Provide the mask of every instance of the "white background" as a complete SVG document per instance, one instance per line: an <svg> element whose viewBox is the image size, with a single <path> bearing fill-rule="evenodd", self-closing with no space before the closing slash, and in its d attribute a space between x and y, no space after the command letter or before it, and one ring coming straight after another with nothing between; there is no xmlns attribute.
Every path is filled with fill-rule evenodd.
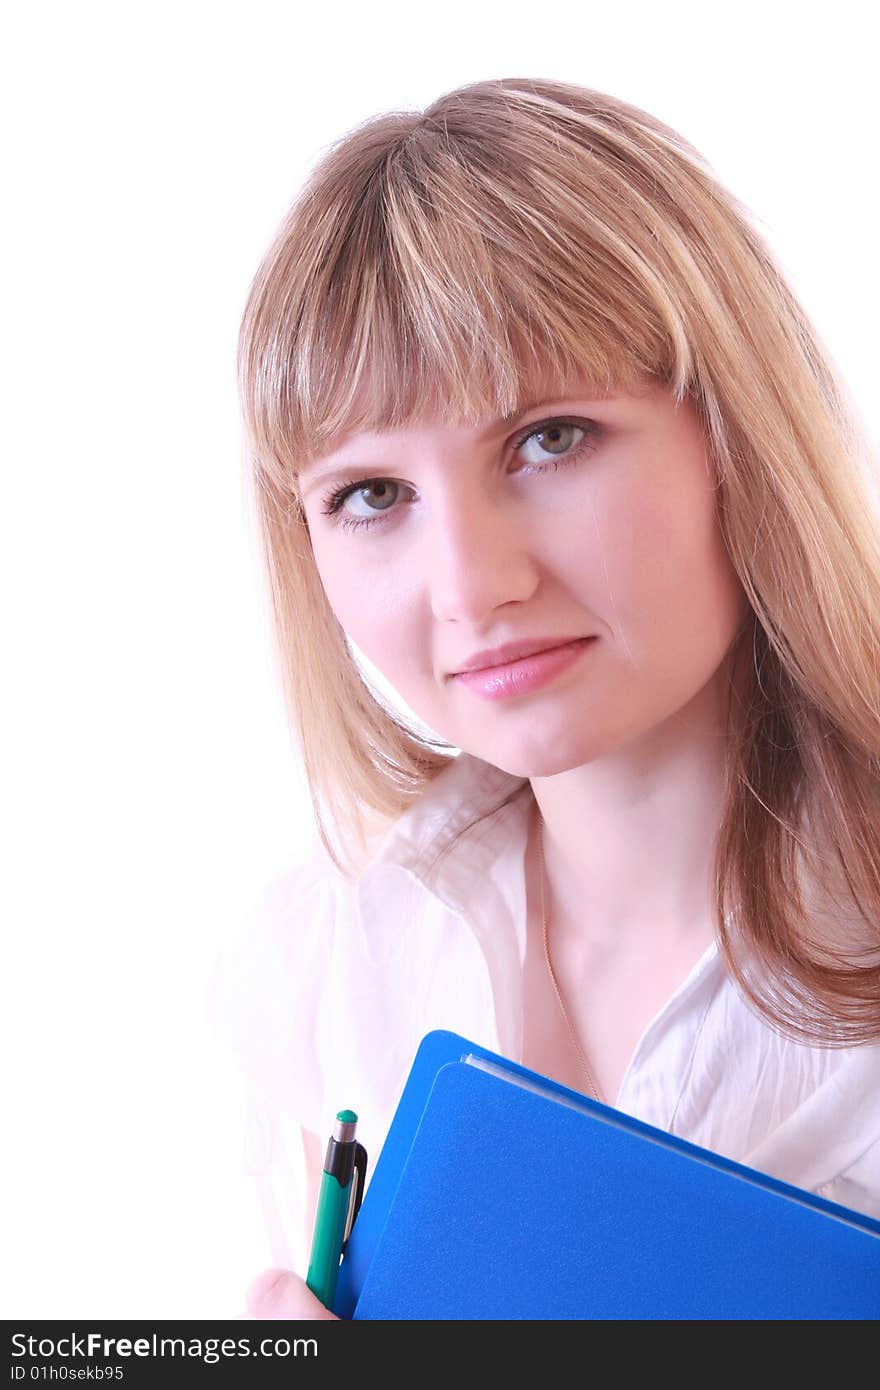
<svg viewBox="0 0 880 1390"><path fill-rule="evenodd" d="M301 3L21 4L6 17L0 75L2 130L3 507L0 511L3 604L3 1045L6 1133L3 1143L2 1317L229 1317L242 1312L244 1288L266 1261L258 1212L239 1170L240 1119L236 1072L205 1024L204 991L213 954L268 880L301 857L314 833L308 797L282 710L243 471L234 371L235 336L249 280L304 174L329 143L378 110L423 106L449 88L487 77L552 77L602 89L646 108L681 131L753 212L843 374L872 439L880 437L876 337L880 303L876 256L876 55L869 8L852 0L812 11L792 4L566 4L320 5L310 14Z"/></svg>

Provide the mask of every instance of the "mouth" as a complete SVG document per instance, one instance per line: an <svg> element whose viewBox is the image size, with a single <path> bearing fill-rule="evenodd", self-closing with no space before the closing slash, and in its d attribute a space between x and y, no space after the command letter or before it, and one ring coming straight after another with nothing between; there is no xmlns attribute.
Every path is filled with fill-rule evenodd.
<svg viewBox="0 0 880 1390"><path fill-rule="evenodd" d="M476 653L456 671L449 673L451 678L480 671L498 670L522 660L580 642L589 641L592 634L567 638L553 638L507 642L494 649Z"/></svg>
<svg viewBox="0 0 880 1390"><path fill-rule="evenodd" d="M505 699L513 696L527 694L548 684L577 663L596 642L596 636L575 639L494 665L454 673L454 680L480 697L488 699Z"/></svg>

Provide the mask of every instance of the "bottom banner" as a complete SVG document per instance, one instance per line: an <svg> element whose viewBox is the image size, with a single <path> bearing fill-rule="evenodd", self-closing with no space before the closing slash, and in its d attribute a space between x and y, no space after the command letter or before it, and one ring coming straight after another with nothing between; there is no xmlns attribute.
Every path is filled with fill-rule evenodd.
<svg viewBox="0 0 880 1390"><path fill-rule="evenodd" d="M335 1381L344 1364L351 1368L352 1337L364 1346L376 1337L357 1332L361 1324L339 1321L267 1321L246 1319L227 1321L168 1321L162 1322L103 1320L99 1318L89 1321L5 1320L7 1357L6 1384L26 1386L38 1382L91 1384L119 1388L173 1384L185 1377L186 1385L288 1385L300 1375L319 1385L322 1367Z"/></svg>
<svg viewBox="0 0 880 1390"><path fill-rule="evenodd" d="M586 1354L619 1355L619 1333L614 1324L591 1322L586 1333L578 1321L507 1321L251 1320L218 1321L5 1320L7 1357L6 1384L26 1386L35 1382L88 1383L104 1387L205 1386L264 1386L331 1385L400 1369L411 1379L452 1379L454 1383L490 1367L495 1381L506 1375L521 1380L525 1372L558 1376ZM630 1339L627 1353L670 1356L685 1352L684 1336L673 1331L670 1338L652 1321L641 1336ZM724 1352L732 1372L755 1354L747 1335L738 1350ZM607 1344L602 1332L612 1328Z"/></svg>

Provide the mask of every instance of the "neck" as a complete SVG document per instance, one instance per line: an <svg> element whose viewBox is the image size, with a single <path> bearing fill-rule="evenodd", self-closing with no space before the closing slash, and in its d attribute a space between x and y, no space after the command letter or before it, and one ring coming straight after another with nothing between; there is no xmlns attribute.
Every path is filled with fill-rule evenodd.
<svg viewBox="0 0 880 1390"><path fill-rule="evenodd" d="M546 904L553 923L554 940L573 936L599 961L625 960L633 954L704 949L713 938L713 876L715 843L723 808L725 777L723 727L715 710L715 693L709 686L685 709L638 741L608 755L550 777L531 778L535 800L531 828L534 834L542 817Z"/></svg>

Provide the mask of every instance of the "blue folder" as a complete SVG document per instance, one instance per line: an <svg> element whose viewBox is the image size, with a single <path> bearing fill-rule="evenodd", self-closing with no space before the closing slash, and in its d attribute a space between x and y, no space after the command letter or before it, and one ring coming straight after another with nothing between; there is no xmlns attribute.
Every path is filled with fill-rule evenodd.
<svg viewBox="0 0 880 1390"><path fill-rule="evenodd" d="M638 1121L445 1030L425 1035L413 1064L342 1259L334 1307L338 1316L359 1319L876 1319L880 1313L880 1222Z"/></svg>

